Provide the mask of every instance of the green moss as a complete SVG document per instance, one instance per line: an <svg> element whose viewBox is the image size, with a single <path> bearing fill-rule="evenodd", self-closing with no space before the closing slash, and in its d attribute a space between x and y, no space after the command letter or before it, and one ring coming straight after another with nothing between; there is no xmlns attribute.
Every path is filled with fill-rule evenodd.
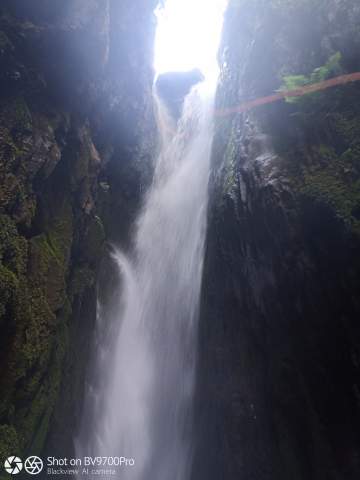
<svg viewBox="0 0 360 480"><path fill-rule="evenodd" d="M9 311L13 310L16 294L18 287L18 282L17 278L14 273L7 269L7 268L0 264L0 325L2 324Z"/></svg>
<svg viewBox="0 0 360 480"><path fill-rule="evenodd" d="M22 410L18 410L17 421L18 430L22 433L24 447L34 442L34 432L36 432L35 437L38 437L37 442L38 446L45 438L47 427L47 423L40 428L43 420L49 417L54 406L55 398L56 394L58 391L60 380L60 372L56 372L57 374L55 379L52 371L54 366L50 364L50 372L44 377L42 382L37 386L39 387L35 395L29 405Z"/></svg>
<svg viewBox="0 0 360 480"><path fill-rule="evenodd" d="M44 112L44 105L37 102L42 81L34 77L21 60L8 55L14 47L4 32L0 31L0 56L12 69L14 59L28 88L22 89L23 95L0 99L0 323L2 331L0 338L2 373L0 380L0 455L18 454L24 456L30 447L32 453L40 453L46 436L50 419L58 396L64 356L68 348L68 324L74 296L78 296L96 280L90 264L98 259L105 236L103 225L99 218L84 214L79 205L83 205L95 186L99 160L88 126L82 127L70 112L64 114L55 106L55 112ZM81 257L81 267L74 262L70 262L75 229L77 254L89 257L88 262ZM30 23L15 26L23 33L34 34L37 27ZM18 44L14 28L8 28L9 36L17 49ZM32 236L34 231L41 234L25 239L19 232ZM35 224L33 220L38 202L39 208ZM75 226L73 209L76 213L79 224Z"/></svg>
<svg viewBox="0 0 360 480"><path fill-rule="evenodd" d="M317 146L313 146L310 151L306 153L306 160L304 160L291 170L295 189L298 193L322 202L332 207L336 214L356 233L360 233L360 224L359 219L356 213L360 208L360 179L358 174L354 169L354 161L358 162L360 158L358 154L354 155L350 148L344 154L338 155L333 148L328 145L322 144Z"/></svg>
<svg viewBox="0 0 360 480"><path fill-rule="evenodd" d="M15 127L22 130L28 131L32 131L32 117L30 111L26 102L23 97L17 97L14 102L12 106L13 111L14 115L14 119Z"/></svg>
<svg viewBox="0 0 360 480"><path fill-rule="evenodd" d="M16 313L17 330L12 349L13 354L10 362L9 360L9 369L15 382L26 377L27 371L31 369L36 363L38 366L46 365L47 357L51 342L50 341L51 330L54 329L55 321L55 316L50 309L42 290L38 288L33 288L24 290L18 298L19 302L17 306Z"/></svg>
<svg viewBox="0 0 360 480"><path fill-rule="evenodd" d="M354 148L360 148L360 113L355 112L353 113L349 112L336 112L328 114L328 120L335 134L341 137L344 143L349 145L349 147Z"/></svg>
<svg viewBox="0 0 360 480"><path fill-rule="evenodd" d="M16 455L20 453L20 449L17 432L13 425L2 424L4 425L0 425L0 462L1 468L3 465L3 463L6 458L11 455ZM1 469L1 474L3 474L2 468ZM2 478L4 478L4 474Z"/></svg>
<svg viewBox="0 0 360 480"><path fill-rule="evenodd" d="M71 276L69 270L74 231L74 218L73 209L77 208L78 194L91 189L96 179L96 170L89 171L89 167L96 169L97 153L87 128L79 139L70 114L65 121L61 113L52 118L39 114L30 90L26 90L26 97L9 98L0 100L0 324L3 332L0 338L1 357L4 366L0 381L0 455L5 456L12 454L25 455L29 448L32 453L40 453L47 433L49 421L59 394L64 356L68 348L68 323L74 295L79 295L96 281L90 264L98 258L104 239L104 228L99 218L83 214L78 207L79 226L76 233L77 249L92 261L87 262L82 259L82 266L73 268ZM65 166L67 159L57 166L63 145L57 145L54 130L72 150L71 139L75 139L78 156L72 164ZM0 57L4 50L12 48L7 37L0 32ZM32 223L37 201L46 207L38 215L36 225ZM18 231L26 231L29 236L40 228L41 234L28 239L20 235ZM35 192L34 181L36 175L37 186L41 181L42 187ZM75 128L69 136L69 131L71 127ZM29 110L30 100L33 111ZM76 190L77 196L71 194ZM24 225L31 227L25 230Z"/></svg>
<svg viewBox="0 0 360 480"><path fill-rule="evenodd" d="M50 247L58 259L63 265L68 266L72 242L73 228L73 217L72 208L69 199L66 199L60 209L55 219L52 219L50 225L46 230L47 240Z"/></svg>
<svg viewBox="0 0 360 480"><path fill-rule="evenodd" d="M309 85L321 82L325 80L340 74L341 70L340 61L341 63L341 53L337 52L329 58L325 64L313 70L313 72L308 76L302 75L292 75L283 77L283 84L278 91L284 91L284 92L297 89ZM314 99L320 95L318 92L308 94L304 97L284 97L288 103L298 103L304 102L304 99L310 96Z"/></svg>
<svg viewBox="0 0 360 480"><path fill-rule="evenodd" d="M13 222L5 215L0 216L0 299L5 306L0 312L3 316L11 306L11 316L6 317L7 323L10 317L13 324L13 334L6 339L7 344L6 373L1 379L1 389L3 393L0 402L0 419L5 423L10 417L11 407L15 405L14 418L19 446L18 452L23 452L33 441L40 448L45 437L50 416L55 404L61 376L61 364L65 349L60 330L65 328L70 309L64 309L64 314L54 314L67 304L65 290L65 277L67 272L72 240L72 208L64 207L58 216L53 217L46 233L33 238L28 242L19 235Z"/></svg>
<svg viewBox="0 0 360 480"><path fill-rule="evenodd" d="M8 418L11 405L15 405L14 421L18 436L21 453L33 444L39 452L46 434L48 423L56 401L61 378L61 366L66 346L63 331L67 329L67 320L71 311L65 289L73 234L72 211L70 200L61 200L60 204L55 206L55 213L50 217L44 233L29 240L29 248L23 251L19 236L14 226L6 217L2 218L4 228L0 236L1 245L0 258L18 272L16 279L17 283L16 296L13 307L14 332L12 338L8 338L7 373L1 380L1 388L4 393L0 402L0 419ZM10 273L2 277L9 282L12 278ZM18 258L25 252L27 262ZM3 295L8 295L6 290Z"/></svg>
<svg viewBox="0 0 360 480"><path fill-rule="evenodd" d="M14 140L8 128L0 124L0 161L2 165L7 165L17 156L21 153L21 151L14 142Z"/></svg>
<svg viewBox="0 0 360 480"><path fill-rule="evenodd" d="M12 212L15 219L15 209L18 217L27 218L28 225L34 213L34 200L29 191L29 186L26 182L26 171L28 163L22 161L30 152L32 145L31 134L32 136L32 117L26 102L21 96L13 100L0 103L0 165L2 173L0 185L0 207L3 211L7 209Z"/></svg>
<svg viewBox="0 0 360 480"><path fill-rule="evenodd" d="M33 288L24 295L22 305L24 309L16 314L18 329L13 348L14 356L14 362L9 362L12 384L16 383L16 389L11 396L18 406L14 420L15 426L18 432L20 452L24 452L31 447L31 452L40 453L48 428L48 423L57 399L61 380L63 359L68 347L68 333L67 320L70 312L67 301L63 302L65 306L59 314L57 322L55 315L50 310L42 290L38 288Z"/></svg>
<svg viewBox="0 0 360 480"><path fill-rule="evenodd" d="M28 252L27 247L27 242L23 237L19 235L14 221L7 215L0 215L0 260L3 264L17 275L24 274L26 270L26 265Z"/></svg>
<svg viewBox="0 0 360 480"><path fill-rule="evenodd" d="M1 104L0 107L0 125L9 132L14 131L15 136L11 132L11 141L15 143L21 143L19 136L22 134L30 134L33 128L33 121L31 113L27 103L23 97L19 96L12 100ZM26 146L17 146L20 152Z"/></svg>
<svg viewBox="0 0 360 480"><path fill-rule="evenodd" d="M49 367L45 375L35 398L32 402L29 410L19 423L19 429L27 433L30 439L30 450L36 454L40 454L47 434L49 422L57 399L61 383L63 359L68 348L68 329L64 321L58 327L55 338L54 346L52 350L51 357L48 363Z"/></svg>
<svg viewBox="0 0 360 480"><path fill-rule="evenodd" d="M65 277L67 265L59 252L52 247L46 235L43 234L31 239L30 244L29 273L33 287L39 288L43 291L51 310L55 311L63 304L65 292Z"/></svg>
<svg viewBox="0 0 360 480"><path fill-rule="evenodd" d="M0 309L0 321L4 332L7 332L7 337L1 338L1 347L4 357L3 361L9 362L13 354L12 352L14 336L17 329L17 314L20 304L20 298L22 294L25 280L27 253L27 243L25 239L19 235L13 221L7 215L0 215L0 300L1 304ZM11 369L7 369L6 374L2 376L0 386L3 392L0 401L0 421L4 421L3 415L8 409L14 385Z"/></svg>
<svg viewBox="0 0 360 480"><path fill-rule="evenodd" d="M61 365L67 346L66 326L67 310L61 324L57 322L54 314L50 309L43 291L39 288L32 288L24 293L19 305L19 310L16 314L17 331L12 348L12 355L8 361L10 378L8 383L9 387L14 386L10 396L17 406L14 419L18 434L21 451L26 449L35 442L39 453L46 434L48 422L56 401L61 379Z"/></svg>

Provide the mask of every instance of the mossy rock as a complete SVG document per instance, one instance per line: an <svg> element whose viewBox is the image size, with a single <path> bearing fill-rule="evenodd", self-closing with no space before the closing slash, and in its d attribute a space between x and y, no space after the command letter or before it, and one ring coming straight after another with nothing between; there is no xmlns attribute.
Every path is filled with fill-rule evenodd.
<svg viewBox="0 0 360 480"><path fill-rule="evenodd" d="M359 216L360 208L360 179L353 181L348 181L346 177L346 173L351 171L351 166L347 160L341 157L332 162L325 168L321 167L303 170L302 179L302 183L298 189L299 192L331 206L339 217L343 219L356 233L360 234L360 220Z"/></svg>
<svg viewBox="0 0 360 480"><path fill-rule="evenodd" d="M28 106L24 98L20 97L17 97L14 102L12 106L13 111L14 115L14 127L20 129L21 131L32 132L32 116Z"/></svg>
<svg viewBox="0 0 360 480"><path fill-rule="evenodd" d="M22 310L16 314L18 329L13 346L13 356L9 362L9 376L7 384L10 394L3 400L7 400L7 411L11 406L9 402L13 401L16 407L15 413L12 417L17 433L20 452L26 452L31 446L31 452L40 453L47 431L49 421L57 398L61 380L63 359L68 348L68 330L67 323L70 312L65 301L64 310L58 314L58 322L55 315L51 312L41 289L33 287L22 299Z"/></svg>
<svg viewBox="0 0 360 480"><path fill-rule="evenodd" d="M19 97L12 101L5 102L0 103L0 165L1 169L0 180L0 210L11 213L14 219L20 222L22 221L29 224L35 212L34 198L30 187L27 180L28 175L27 170L29 163L27 159L31 152L33 147L33 139L32 135L33 125L32 116L26 102L23 98Z"/></svg>
<svg viewBox="0 0 360 480"><path fill-rule="evenodd" d="M5 267L0 264L0 327L7 317L11 317L16 299L16 293L19 285L18 280L14 273L9 270Z"/></svg>
<svg viewBox="0 0 360 480"><path fill-rule="evenodd" d="M13 425L2 424L4 425L0 425L0 463L2 468L5 459L11 455L19 455L20 449L19 442L17 432ZM2 478L10 478L3 473L1 467L1 472Z"/></svg>
<svg viewBox="0 0 360 480"><path fill-rule="evenodd" d="M0 215L0 262L17 275L24 274L26 270L28 248L26 239L19 235L14 221L8 215Z"/></svg>
<svg viewBox="0 0 360 480"><path fill-rule="evenodd" d="M46 365L47 356L51 345L51 332L54 331L56 317L51 310L41 289L37 288L27 288L18 296L19 302L16 308L17 331L13 345L13 358L9 365L9 369L12 373L15 381L25 378L28 371L36 365Z"/></svg>
<svg viewBox="0 0 360 480"><path fill-rule="evenodd" d="M356 234L360 234L360 148L354 145L341 154L337 153L334 147L325 144L311 146L296 153L288 154L287 167L295 192L327 205L333 209L336 216L342 219L347 226Z"/></svg>
<svg viewBox="0 0 360 480"><path fill-rule="evenodd" d="M62 364L69 344L67 323L65 319L57 328L54 343L48 363L48 367L43 377L38 390L29 408L25 411L18 418L17 424L19 431L24 432L25 442L24 444L28 450L36 454L40 454L47 434L49 422L58 396L62 375Z"/></svg>
<svg viewBox="0 0 360 480"><path fill-rule="evenodd" d="M73 216L71 202L67 196L55 200L51 214L45 221L44 233L27 240L20 236L13 220L7 215L0 216L0 294L6 302L5 310L1 311L9 322L7 310L11 309L12 333L6 339L7 346L6 359L6 374L1 377L1 390L5 392L0 401L0 422L13 424L16 430L19 447L18 454L23 454L30 446L40 452L45 438L49 422L57 397L61 378L63 358L67 349L67 322L72 309L66 294L66 278L68 274L73 237Z"/></svg>
<svg viewBox="0 0 360 480"><path fill-rule="evenodd" d="M65 288L65 275L67 267L63 260L62 255L51 247L47 235L43 234L30 239L29 262L29 275L34 287L41 288L43 292L50 309L54 312L60 308L64 302Z"/></svg>
<svg viewBox="0 0 360 480"><path fill-rule="evenodd" d="M24 133L28 134L32 132L33 126L33 121L31 112L25 98L19 96L12 100L3 102L0 105L0 124L8 129L13 134ZM16 139L20 137L12 137Z"/></svg>
<svg viewBox="0 0 360 480"><path fill-rule="evenodd" d="M70 199L67 197L61 200L61 204L55 208L55 214L54 218L49 218L48 224L45 229L47 241L54 254L63 265L67 267L69 262L73 238L73 213Z"/></svg>

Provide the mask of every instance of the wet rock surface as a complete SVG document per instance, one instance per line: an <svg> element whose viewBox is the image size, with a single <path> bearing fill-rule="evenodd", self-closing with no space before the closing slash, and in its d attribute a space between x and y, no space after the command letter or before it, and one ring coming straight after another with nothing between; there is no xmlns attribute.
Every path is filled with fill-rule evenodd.
<svg viewBox="0 0 360 480"><path fill-rule="evenodd" d="M30 3L24 0L4 1L0 5L0 301L1 350L0 453L1 460L11 454L40 453L45 443L51 455L73 453L72 438L76 428L84 385L85 368L89 358L95 319L96 280L106 238L126 239L130 220L138 207L143 187L151 176L151 161L154 144L154 127L151 92L153 77L151 66L154 25L153 11L156 2L77 0L58 2L39 0Z"/></svg>
<svg viewBox="0 0 360 480"><path fill-rule="evenodd" d="M360 242L357 216L360 173L357 127L360 121L358 105L359 85L337 88L292 101L259 107L249 112L218 118L214 143L207 249L205 261L200 326L197 407L198 437L192 478L220 479L357 479L360 473L359 402L359 309ZM222 74L216 105L221 109L273 93L280 88L287 76L310 75L338 51L341 55L340 69L343 74L358 71L358 29L359 9L356 1L231 2L226 18L221 54Z"/></svg>

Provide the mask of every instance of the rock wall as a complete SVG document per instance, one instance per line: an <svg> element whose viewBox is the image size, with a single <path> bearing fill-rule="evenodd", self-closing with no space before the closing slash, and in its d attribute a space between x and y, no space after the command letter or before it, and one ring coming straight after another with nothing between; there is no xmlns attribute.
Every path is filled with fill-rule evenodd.
<svg viewBox="0 0 360 480"><path fill-rule="evenodd" d="M71 436L76 425L95 318L96 280L106 238L126 239L130 220L138 206L143 185L149 181L154 140L154 127L151 92L153 75L151 68L155 1L131 0L120 2L116 0L2 0L0 7L0 354L0 460L11 454L40 453L51 426L48 445L67 445L71 451Z"/></svg>
<svg viewBox="0 0 360 480"><path fill-rule="evenodd" d="M360 475L359 396L360 241L359 232L360 190L360 85L354 84L255 108L250 111L217 118L213 152L213 170L200 325L197 405L198 435L193 479L294 480L356 479ZM274 93L277 89L286 89L360 70L360 5L354 0L230 0L220 54L221 78L216 101L219 110Z"/></svg>

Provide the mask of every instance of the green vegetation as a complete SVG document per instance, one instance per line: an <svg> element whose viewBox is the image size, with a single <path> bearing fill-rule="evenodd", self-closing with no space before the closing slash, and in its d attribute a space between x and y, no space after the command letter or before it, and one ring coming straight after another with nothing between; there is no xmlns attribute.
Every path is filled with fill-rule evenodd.
<svg viewBox="0 0 360 480"><path fill-rule="evenodd" d="M17 433L14 427L10 425L0 425L0 457L1 465L3 465L4 459L11 455L13 455L19 452L19 443Z"/></svg>
<svg viewBox="0 0 360 480"><path fill-rule="evenodd" d="M14 120L15 127L20 129L32 132L32 117L30 111L26 102L23 97L17 97L12 105L12 107L14 114Z"/></svg>
<svg viewBox="0 0 360 480"><path fill-rule="evenodd" d="M0 381L0 462L10 454L24 454L30 448L35 454L41 450L58 395L62 376L63 362L69 343L70 318L74 301L79 306L82 293L95 283L95 272L105 235L101 220L94 215L97 192L97 175L100 168L100 157L94 145L88 120L76 114L70 104L63 108L60 102L52 102L47 73L31 55L24 58L24 45L36 45L38 41L47 42L47 29L27 21L18 21L4 6L1 10L0 41L0 57L2 61L2 87L0 104ZM5 78L15 78L11 86Z"/></svg>
<svg viewBox="0 0 360 480"><path fill-rule="evenodd" d="M360 234L360 219L353 215L360 208L360 179L356 173L356 167L353 162L359 159L359 152L356 154L349 149L343 155L339 156L330 148L324 145L312 148L312 164L301 167L301 172L297 179L296 185L299 192L327 204L333 208L338 216L344 220L354 231ZM325 160L326 164L321 163Z"/></svg>
<svg viewBox="0 0 360 480"><path fill-rule="evenodd" d="M312 142L302 146L293 147L283 151L281 154L285 161L285 165L294 189L299 194L325 204L332 208L337 216L342 219L349 228L356 234L360 234L360 122L357 114L351 111L345 112L336 111L328 114L323 118L319 118L316 127L310 122L307 128L312 128ZM323 138L322 144L314 139Z"/></svg>
<svg viewBox="0 0 360 480"><path fill-rule="evenodd" d="M29 190L26 179L26 168L28 164L25 160L30 151L32 143L32 136L33 122L32 117L26 102L21 96L15 99L0 105L0 165L1 169L0 180L0 209L7 211L12 211L17 218L22 219L29 224L35 212L35 199Z"/></svg>
<svg viewBox="0 0 360 480"><path fill-rule="evenodd" d="M313 71L309 76L301 75L292 75L283 77L284 84L280 87L279 91L284 92L297 89L311 84L318 83L335 76L341 73L341 53L337 52L329 58L325 65L319 67L313 70ZM286 101L290 103L299 103L304 101L304 97L286 97ZM320 94L316 92L316 93L307 94L313 97Z"/></svg>
<svg viewBox="0 0 360 480"><path fill-rule="evenodd" d="M15 224L8 215L0 215L0 262L12 271L17 275L25 273L27 258L27 242L23 237L19 236Z"/></svg>
<svg viewBox="0 0 360 480"><path fill-rule="evenodd" d="M345 85L296 97L286 97L287 106L281 107L281 116L272 121L268 119L267 126L274 139L274 143L278 152L284 160L294 189L300 195L328 205L334 212L355 233L360 234L360 121L360 113L358 108L359 92L357 85ZM312 70L310 74L282 75L283 83L278 91L285 92L316 84L344 73L342 63L343 53L339 51L329 57L325 64ZM309 4L308 0L297 2L290 0L273 0L281 8L301 8ZM295 132L301 132L301 138ZM304 65L307 60L303 56ZM296 71L292 64L291 69ZM286 66L281 68L286 71Z"/></svg>
<svg viewBox="0 0 360 480"><path fill-rule="evenodd" d="M62 308L66 302L65 283L72 239L72 223L71 210L64 208L64 217L55 218L47 233L34 237L28 242L18 234L15 224L7 215L0 216L0 295L2 306L0 312L0 320L5 317L8 325L11 318L11 337L5 338L7 372L1 376L1 389L4 393L0 402L0 417L5 423L0 428L0 451L6 452L9 448L6 433L6 424L15 432L18 444L17 452L23 451L30 443L36 442L39 448L42 440L45 436L49 419L56 400L61 377L61 365L65 350L64 337L60 332L66 328L66 316L61 324L57 324L55 312ZM15 406L16 415L11 415L12 405ZM33 439L34 432L37 432L37 438Z"/></svg>

